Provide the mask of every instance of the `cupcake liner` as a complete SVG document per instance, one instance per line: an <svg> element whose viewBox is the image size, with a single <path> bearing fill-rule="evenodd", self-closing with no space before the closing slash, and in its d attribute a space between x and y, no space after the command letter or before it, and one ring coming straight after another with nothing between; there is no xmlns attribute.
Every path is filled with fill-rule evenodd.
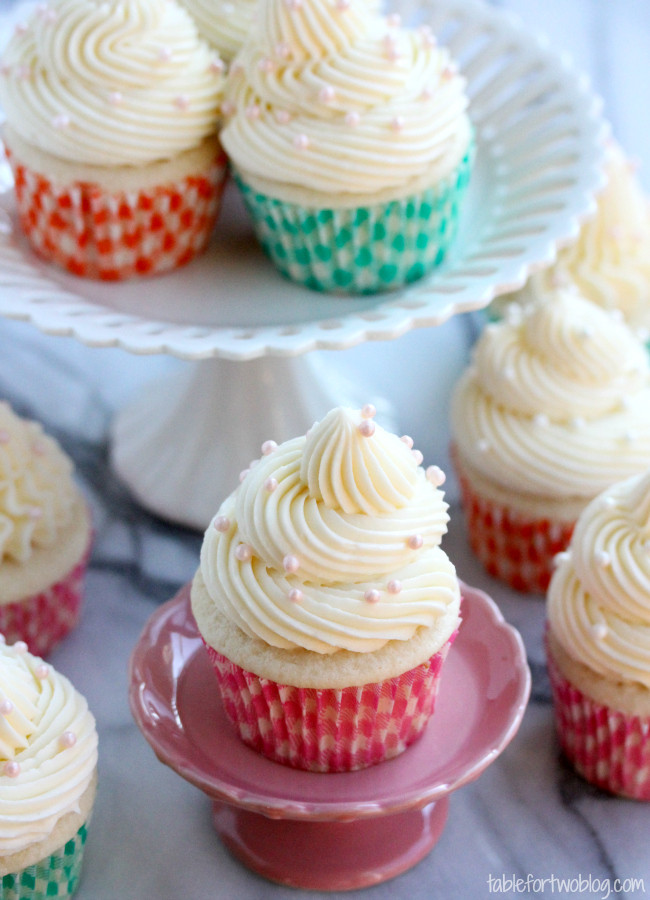
<svg viewBox="0 0 650 900"><path fill-rule="evenodd" d="M473 489L467 478L456 466L470 546L489 574L501 580L519 592L544 594L548 587L554 566L554 556L567 548L576 523L553 521L547 518L531 519L503 505L483 497Z"/></svg>
<svg viewBox="0 0 650 900"><path fill-rule="evenodd" d="M10 644L20 640L27 642L30 653L43 657L47 655L53 647L78 624L82 601L84 578L90 553L90 541L88 547L80 561L60 580L39 593L17 601L0 605L0 632Z"/></svg>
<svg viewBox="0 0 650 900"><path fill-rule="evenodd" d="M454 172L434 186L417 195L367 207L317 209L275 199L254 190L239 175L235 176L252 219L258 240L279 271L288 278L317 291L365 294L394 289L417 280L441 263L456 235L459 209L466 192L473 160L472 145Z"/></svg>
<svg viewBox="0 0 650 900"><path fill-rule="evenodd" d="M205 645L216 673L226 714L236 727L242 741L266 757L289 766L314 772L342 772L358 770L397 756L419 737L433 712L443 664L456 631L441 649L426 662L397 677L376 683L340 689L301 688L280 684L255 675L233 663L213 648Z"/></svg>
<svg viewBox="0 0 650 900"><path fill-rule="evenodd" d="M547 647L548 668L554 704L557 732L563 752L579 774L592 784L608 792L639 800L650 801L650 717L630 715L596 702L580 691L560 673Z"/></svg>
<svg viewBox="0 0 650 900"><path fill-rule="evenodd" d="M76 890L80 876L87 833L87 823L85 823L73 838L57 851L47 858L16 873L8 874L0 879L0 900L49 900L56 898L63 900L72 896Z"/></svg>
<svg viewBox="0 0 650 900"><path fill-rule="evenodd" d="M109 192L96 184L79 182L63 186L56 185L45 176L28 168L7 148L6 153L14 174L17 207L22 227L35 251L45 259L80 277L111 281L158 274L185 265L205 247L215 224L227 170L225 153L216 158L209 171L151 188L132 192Z"/></svg>

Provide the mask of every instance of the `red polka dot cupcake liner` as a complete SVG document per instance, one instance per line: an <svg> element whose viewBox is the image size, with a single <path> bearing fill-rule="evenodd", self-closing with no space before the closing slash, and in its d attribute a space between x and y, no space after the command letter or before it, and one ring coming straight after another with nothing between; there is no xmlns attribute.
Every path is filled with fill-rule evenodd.
<svg viewBox="0 0 650 900"><path fill-rule="evenodd" d="M110 192L96 184L82 182L61 186L24 165L7 148L6 153L14 174L16 203L21 225L33 248L41 257L80 277L108 281L119 281L142 276L156 275L185 265L205 248L215 225L227 171L226 157L222 150L208 171L148 189Z"/></svg>
<svg viewBox="0 0 650 900"><path fill-rule="evenodd" d="M32 654L43 657L78 624L81 610L84 579L90 552L90 543L81 560L61 579L43 591L20 600L0 605L0 632L5 638L7 642L24 641Z"/></svg>
<svg viewBox="0 0 650 900"><path fill-rule="evenodd" d="M561 674L551 655L547 653L549 674L553 697L557 731L562 750L577 772L590 783L608 792L638 800L650 801L650 717L630 715L596 702L579 690Z"/></svg>
<svg viewBox="0 0 650 900"><path fill-rule="evenodd" d="M485 498L476 492L456 465L470 546L490 575L506 583L517 591L528 593L546 593L554 567L554 556L567 548L576 523L552 521L546 518L530 519L504 505Z"/></svg>
<svg viewBox="0 0 650 900"><path fill-rule="evenodd" d="M233 663L207 644L208 653L215 670L226 714L236 728L243 742L269 759L296 768L314 772L347 772L365 768L399 755L421 735L433 712L443 664L456 632L441 650L424 663L401 675L381 682L340 689L301 688L282 684L257 676Z"/></svg>

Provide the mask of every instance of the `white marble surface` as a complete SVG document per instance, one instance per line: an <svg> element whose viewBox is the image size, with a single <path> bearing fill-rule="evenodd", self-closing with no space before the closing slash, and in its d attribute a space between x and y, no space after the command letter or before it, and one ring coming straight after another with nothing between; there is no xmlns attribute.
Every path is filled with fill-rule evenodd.
<svg viewBox="0 0 650 900"><path fill-rule="evenodd" d="M146 620L195 570L200 542L198 534L161 521L143 510L116 478L110 467L108 437L113 414L149 380L189 364L162 357L135 357L118 350L92 349L67 338L45 337L29 324L0 321L0 392L20 413L40 419L74 458L81 483L94 511L96 533L82 623L52 654L52 661L85 693L96 716L100 734L100 786L78 900L202 900L206 898L311 897L316 894L273 885L240 866L221 845L211 826L209 802L194 788L159 763L132 720L127 702L127 667L130 653ZM580 876L602 882L603 891L582 891L583 896L624 896L638 896L642 892L615 891L615 879L640 878L650 893L650 806L611 798L584 784L561 761L554 735L542 649L543 602L504 589L486 577L467 549L455 486L450 478L452 528L445 545L463 580L489 591L524 638L533 675L533 694L519 734L501 757L475 782L453 795L447 827L433 852L412 870L389 882L347 896L428 900L433 897L470 898L490 896L489 878L513 877L545 879ZM518 13L527 25L573 56L578 67L589 74L618 140L642 163L641 178L650 189L650 119L646 94L650 76L650 3L646 0L506 0L497 4ZM450 387L464 364L477 327L477 317L459 317L436 329L416 331L388 344L371 344L318 357L352 381L363 398L387 397L395 407L398 430L412 434L426 461L447 465L447 407ZM0 10L14 5L2 0ZM543 893L553 892L549 880Z"/></svg>

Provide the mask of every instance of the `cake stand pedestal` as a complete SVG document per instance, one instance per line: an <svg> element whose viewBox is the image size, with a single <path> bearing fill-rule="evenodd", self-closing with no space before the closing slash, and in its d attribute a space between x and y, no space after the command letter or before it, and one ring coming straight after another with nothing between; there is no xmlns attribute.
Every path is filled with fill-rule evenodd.
<svg viewBox="0 0 650 900"><path fill-rule="evenodd" d="M445 663L434 715L419 739L397 758L356 772L335 774L310 773L281 765L244 746L226 716L219 695L216 678L191 613L188 585L151 616L131 656L128 699L136 722L159 759L212 799L214 824L223 843L243 863L263 876L286 885L319 890L348 890L382 882L410 868L432 850L443 831L452 792L477 778L502 752L517 732L529 697L530 677L523 643L517 631L505 622L495 603L481 591L462 585L462 626Z"/></svg>
<svg viewBox="0 0 650 900"><path fill-rule="evenodd" d="M319 349L343 350L367 341L396 339L412 329L443 324L456 314L485 307L495 296L521 287L533 270L553 262L559 246L576 238L583 219L595 210L594 193L602 183L604 125L599 103L565 57L554 54L543 40L526 32L517 19L478 0L400 0L399 10L405 23L430 26L441 44L447 45L467 80L469 111L476 137L477 155L456 241L442 268L404 290L367 297L320 295L280 278L261 251L237 193L229 189L211 248L186 268L160 278L117 284L95 283L59 272L35 258L21 233L13 205L10 171L0 171L0 314L30 321L48 334L70 335L91 346L116 346L137 354L163 353L200 363L195 372L147 390L117 417L112 436L114 466L141 503L171 520L203 528L233 486L233 474L258 453L260 442L270 437L279 442L304 430L332 406L345 402L382 404L375 397L355 397L355 386L333 386L333 373L315 372L311 363L294 359Z"/></svg>

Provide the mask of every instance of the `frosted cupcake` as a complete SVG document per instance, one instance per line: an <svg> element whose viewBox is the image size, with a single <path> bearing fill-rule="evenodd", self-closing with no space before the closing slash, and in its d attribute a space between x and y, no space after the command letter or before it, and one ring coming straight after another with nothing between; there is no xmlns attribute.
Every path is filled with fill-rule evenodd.
<svg viewBox="0 0 650 900"><path fill-rule="evenodd" d="M337 407L305 435L276 446L267 441L260 461L245 474L239 488L224 502L205 533L199 569L192 584L192 609L216 672L226 711L244 742L271 759L310 771L327 772L356 770L396 756L420 736L433 711L443 662L459 625L460 592L454 567L439 546L449 516L438 486L444 477L438 468L421 469L421 456L406 442L374 425L372 408L356 411Z"/></svg>
<svg viewBox="0 0 650 900"><path fill-rule="evenodd" d="M202 37L206 39L224 61L230 62L241 47L251 27L256 6L256 0L181 0L182 5L186 7L195 21Z"/></svg>
<svg viewBox="0 0 650 900"><path fill-rule="evenodd" d="M78 885L90 818L96 792L97 736L95 722L84 698L65 677L28 652L23 643L0 645L0 895L3 900L43 900L54 897L64 900L72 896Z"/></svg>
<svg viewBox="0 0 650 900"><path fill-rule="evenodd" d="M295 281L321 291L367 293L395 288L420 278L442 261L455 235L459 210L470 174L472 145L464 82L445 49L438 47L430 30L401 28L399 17L382 15L372 0L271 0L260 7L248 40L232 66L226 90L226 116L222 139L255 225L257 236L280 272Z"/></svg>
<svg viewBox="0 0 650 900"><path fill-rule="evenodd" d="M559 738L564 752L579 773L601 789L642 800L650 800L650 574L650 470L616 484L593 500L580 516L568 552L562 556L548 590L548 660Z"/></svg>
<svg viewBox="0 0 650 900"><path fill-rule="evenodd" d="M43 656L77 624L81 610L83 582L91 539L91 525L87 506L73 480L72 462L53 439L45 434L39 424L19 418L6 403L0 402L0 631L9 641L24 640L33 653Z"/></svg>
<svg viewBox="0 0 650 900"><path fill-rule="evenodd" d="M20 222L33 248L44 258L79 276L110 280L160 273L185 264L205 247L215 221L226 171L224 155L217 138L224 64L200 37L187 11L171 0L55 0L38 6L14 34L5 51L0 69L0 103L6 115L3 137L15 179L15 192Z"/></svg>
<svg viewBox="0 0 650 900"><path fill-rule="evenodd" d="M650 467L650 369L646 349L623 321L570 290L559 290L523 309L511 307L508 319L488 326L475 345L473 363L454 389L451 408L452 453L459 479L471 547L491 574L521 591L544 592L548 586L554 555L567 547L577 516L592 498L611 484Z"/></svg>
<svg viewBox="0 0 650 900"><path fill-rule="evenodd" d="M614 142L607 149L605 173L607 179L606 186L598 196L596 216L584 222L576 242L560 250L554 265L534 275L520 296L512 295L522 302L549 294L559 285L575 285L586 298L608 310L619 310L627 322L646 339L650 333L650 205L637 177L635 167Z"/></svg>

